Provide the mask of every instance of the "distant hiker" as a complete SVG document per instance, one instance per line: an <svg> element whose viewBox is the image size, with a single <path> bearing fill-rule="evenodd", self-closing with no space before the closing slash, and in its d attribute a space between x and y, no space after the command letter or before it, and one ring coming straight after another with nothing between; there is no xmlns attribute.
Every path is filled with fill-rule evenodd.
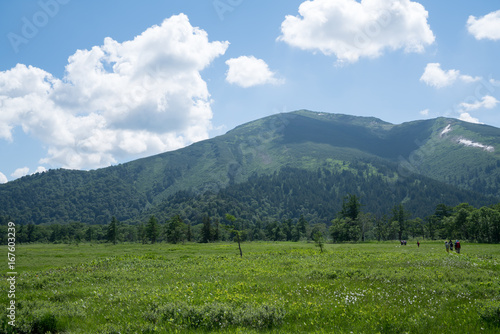
<svg viewBox="0 0 500 334"><path fill-rule="evenodd" d="M460 254L461 245L460 244L459 240L456 240L455 245L456 253Z"/></svg>
<svg viewBox="0 0 500 334"><path fill-rule="evenodd" d="M406 246L407 245L407 241L405 239L404 241L404 245Z"/></svg>
<svg viewBox="0 0 500 334"><path fill-rule="evenodd" d="M445 246L447 253L449 253L450 245L446 240L445 242Z"/></svg>
<svg viewBox="0 0 500 334"><path fill-rule="evenodd" d="M451 239L449 241L449 246L451 251L453 251L453 243Z"/></svg>
<svg viewBox="0 0 500 334"><path fill-rule="evenodd" d="M420 245L419 241L418 240L417 243L418 249Z"/></svg>
<svg viewBox="0 0 500 334"><path fill-rule="evenodd" d="M400 240L401 245L403 245L403 240Z"/></svg>

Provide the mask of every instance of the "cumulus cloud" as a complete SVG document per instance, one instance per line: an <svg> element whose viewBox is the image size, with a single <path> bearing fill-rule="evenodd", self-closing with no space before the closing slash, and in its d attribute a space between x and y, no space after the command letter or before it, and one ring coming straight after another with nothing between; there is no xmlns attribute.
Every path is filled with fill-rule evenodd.
<svg viewBox="0 0 500 334"><path fill-rule="evenodd" d="M482 17L478 18L474 16L469 16L467 23L467 27L469 32L478 40L485 39L495 40L500 40L500 10L493 12L488 14Z"/></svg>
<svg viewBox="0 0 500 334"><path fill-rule="evenodd" d="M488 81L493 85L499 87L500 87L500 81L496 80L492 78Z"/></svg>
<svg viewBox="0 0 500 334"><path fill-rule="evenodd" d="M227 60L226 63L229 68L226 74L226 81L232 84L235 84L240 86L246 88L258 85L269 84L281 84L284 80L277 79L275 73L271 71L264 60L255 58L254 56L240 56L240 57Z"/></svg>
<svg viewBox="0 0 500 334"><path fill-rule="evenodd" d="M481 101L477 100L477 101L472 103L468 103L464 102L460 104L460 107L465 111L471 111L483 108L486 109L492 109L496 107L498 103L500 103L496 98L489 95L482 97Z"/></svg>
<svg viewBox="0 0 500 334"><path fill-rule="evenodd" d="M481 100L477 100L471 103L464 102L459 105L459 109L460 115L459 119L467 122L479 124L484 124L478 120L480 119L474 118L476 117L471 116L470 112L475 110L482 109L492 109L496 107L500 102L494 97L487 95L482 98Z"/></svg>
<svg viewBox="0 0 500 334"><path fill-rule="evenodd" d="M420 114L424 116L428 116L430 111L429 109L425 109L425 110L420 111Z"/></svg>
<svg viewBox="0 0 500 334"><path fill-rule="evenodd" d="M2 106L0 117L0 139L13 140L12 129L20 125L25 132L41 140L48 148L48 155L39 163L73 168L92 168L111 165L119 159L144 156L182 147L193 142L208 138L212 115L210 95L206 83L199 73L215 59L226 52L229 42L209 41L206 32L191 25L187 16L180 14L164 20L162 24L153 26L131 40L120 43L108 37L101 46L95 46L88 50L77 50L68 60L64 77L60 79L41 69L20 64L9 70L0 73L0 102Z"/></svg>
<svg viewBox="0 0 500 334"><path fill-rule="evenodd" d="M3 184L8 182L8 180L6 176L1 172L0 173L0 184Z"/></svg>
<svg viewBox="0 0 500 334"><path fill-rule="evenodd" d="M472 117L469 113L465 112L464 112L460 114L459 120L460 120L471 123L480 124L484 124L480 122L479 119Z"/></svg>
<svg viewBox="0 0 500 334"><path fill-rule="evenodd" d="M23 167L15 170L11 175L14 179L15 179L28 175L29 171L29 167Z"/></svg>
<svg viewBox="0 0 500 334"><path fill-rule="evenodd" d="M474 77L467 75L461 75L459 70L452 69L444 71L439 63L429 63L426 67L424 72L420 79L423 82L430 86L437 88L441 88L449 86L453 84L457 81L461 81L465 83L469 83L474 82L481 80L481 77Z"/></svg>
<svg viewBox="0 0 500 334"><path fill-rule="evenodd" d="M281 26L282 35L278 39L294 47L315 52L319 51L326 55L335 55L339 62L356 62L361 57L368 57L373 58L381 56L385 49L394 50L403 49L407 52L423 52L425 47L433 43L435 38L427 21L428 13L421 4L408 0L363 0L359 2L355 0L310 0L302 3L299 8L299 16L286 16Z"/></svg>
<svg viewBox="0 0 500 334"><path fill-rule="evenodd" d="M36 170L31 174L42 173L43 173L47 171L47 169L46 168L42 166L38 166Z"/></svg>

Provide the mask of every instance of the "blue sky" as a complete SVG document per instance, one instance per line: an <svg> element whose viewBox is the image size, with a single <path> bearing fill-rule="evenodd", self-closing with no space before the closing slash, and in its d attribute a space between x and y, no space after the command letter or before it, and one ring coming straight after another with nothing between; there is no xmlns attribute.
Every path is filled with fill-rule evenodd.
<svg viewBox="0 0 500 334"><path fill-rule="evenodd" d="M47 0L33 1L20 0L0 2L0 182L10 181L21 176L54 168L95 169L183 147L196 141L220 135L240 124L273 114L301 109L375 117L394 123L444 116L500 127L500 5L495 1L323 0L275 0L187 0L109 1Z"/></svg>

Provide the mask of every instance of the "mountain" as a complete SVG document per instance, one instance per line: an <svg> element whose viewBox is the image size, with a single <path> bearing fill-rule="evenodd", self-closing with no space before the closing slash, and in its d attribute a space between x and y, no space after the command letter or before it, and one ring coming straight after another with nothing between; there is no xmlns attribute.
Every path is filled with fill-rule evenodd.
<svg viewBox="0 0 500 334"><path fill-rule="evenodd" d="M394 125L375 118L302 111L274 115L242 125L221 136L193 144L185 148L115 166L92 171L56 170L24 177L0 186L0 216L9 216L22 223L41 223L79 221L87 223L108 223L113 214L120 220L137 221L152 213L166 217L175 211L195 219L204 212L223 214L224 210L237 209L249 219L277 218L305 214L319 220L331 220L346 193L357 193L368 211L379 213L388 212L394 204L402 202L417 215L431 214L437 204L455 205L463 201L475 205L485 205L497 202L500 197L500 129L489 126L472 124L447 118L417 121Z"/></svg>

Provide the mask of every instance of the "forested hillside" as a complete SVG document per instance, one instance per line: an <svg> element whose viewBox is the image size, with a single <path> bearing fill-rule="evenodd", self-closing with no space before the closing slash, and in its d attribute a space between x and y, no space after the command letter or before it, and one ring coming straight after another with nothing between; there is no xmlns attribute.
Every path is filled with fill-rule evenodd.
<svg viewBox="0 0 500 334"><path fill-rule="evenodd" d="M274 115L242 125L221 136L193 144L185 148L111 167L90 171L75 171L60 169L24 177L0 186L0 215L25 224L41 224L79 222L90 224L107 224L114 215L119 221L140 222L153 213L159 217L166 217L176 211L193 224L206 212L220 217L231 207L242 217L252 221L269 219L296 218L303 215L313 222L332 220L339 208L342 198L347 194L356 194L361 197L367 211L380 215L388 212L393 205L403 203L414 216L427 216L437 204L456 205L464 201L479 207L495 203L500 197L500 130L489 126L475 125L452 119L442 118L394 125L375 118L303 111Z"/></svg>
<svg viewBox="0 0 500 334"><path fill-rule="evenodd" d="M107 224L112 214L124 220L139 215L147 205L147 194L139 192L123 166L117 166L102 170L87 172L58 169L32 175L4 185L0 189L1 214L8 216L13 220L27 224L29 223L40 224L57 222L62 223L76 221L87 223Z"/></svg>
<svg viewBox="0 0 500 334"><path fill-rule="evenodd" d="M420 176L414 176L405 178L391 179L369 164L359 162L351 164L345 163L337 170L321 168L314 172L295 168L285 168L271 175L253 176L247 182L231 185L217 193L208 193L197 195L186 192L180 192L170 197L161 204L149 210L143 219L152 214L164 220L175 214L181 215L188 223L197 224L207 215L217 219L222 219L226 213L230 213L244 220L252 222L293 219L303 216L311 223L329 223L340 211L343 198L348 194L356 194L363 203L363 210L379 217L389 215L395 204L403 203L413 217L425 217L433 213L437 204L445 200L448 205L457 205L464 202L477 206L496 203L493 199L470 192L458 190L454 187Z"/></svg>

